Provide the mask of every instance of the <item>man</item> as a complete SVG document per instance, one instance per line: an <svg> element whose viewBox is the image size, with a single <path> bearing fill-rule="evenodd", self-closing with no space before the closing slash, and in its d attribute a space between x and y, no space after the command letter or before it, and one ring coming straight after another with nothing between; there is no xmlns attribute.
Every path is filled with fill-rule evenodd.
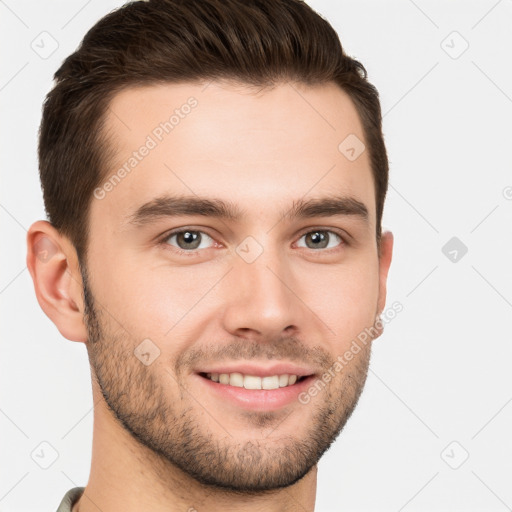
<svg viewBox="0 0 512 512"><path fill-rule="evenodd" d="M367 82L364 67L344 53L332 27L300 0L154 0L130 3L104 17L87 34L78 50L67 58L55 75L56 83L45 102L39 142L40 172L48 221L36 221L29 230L27 260L39 304L66 339L85 343L90 361L94 404L93 456L88 484L69 490L58 511L280 511L314 511L318 461L340 433L356 405L366 379L372 339L382 331L374 326L385 305L387 275L392 253L392 234L380 230L388 173L377 90ZM342 356L363 331L373 333L348 359Z"/></svg>

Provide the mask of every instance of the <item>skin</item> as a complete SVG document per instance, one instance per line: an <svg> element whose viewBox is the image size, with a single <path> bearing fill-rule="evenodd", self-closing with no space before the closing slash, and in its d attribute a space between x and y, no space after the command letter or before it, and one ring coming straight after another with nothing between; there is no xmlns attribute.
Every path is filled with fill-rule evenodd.
<svg viewBox="0 0 512 512"><path fill-rule="evenodd" d="M124 89L111 102L106 126L118 155L106 175L116 172L159 123L193 96L199 104L119 183L101 199L92 198L86 275L80 271L74 246L46 221L37 221L29 229L27 262L41 307L66 339L86 343L91 367L94 407L93 451L90 479L74 511L194 511L271 511L314 510L318 460L341 431L356 404L365 383L370 356L371 341L307 404L295 401L275 411L248 411L215 395L195 373L198 365L234 361L256 362L263 365L279 360L307 364L320 377L384 308L393 241L390 231L383 233L379 250L376 239L375 191L367 150L351 162L337 148L349 133L365 140L361 124L350 98L334 84L311 86L284 83L258 92L243 85L215 82L208 84L171 84ZM164 193L186 194L232 201L245 211L245 218L234 221L201 216L157 218L141 226L131 225L126 219L140 205ZM335 193L357 199L368 208L368 220L355 215L301 219L281 219L280 212L287 211L295 200L321 197ZM203 233L200 248L190 249L180 237L162 238L169 230L183 227ZM249 235L259 243L263 252L249 264L235 250ZM133 352L147 338L161 353L146 367ZM307 234L321 229L330 233L328 249L313 245ZM51 257L37 257L42 244L51 248ZM195 253L193 257L175 252L180 248Z"/></svg>

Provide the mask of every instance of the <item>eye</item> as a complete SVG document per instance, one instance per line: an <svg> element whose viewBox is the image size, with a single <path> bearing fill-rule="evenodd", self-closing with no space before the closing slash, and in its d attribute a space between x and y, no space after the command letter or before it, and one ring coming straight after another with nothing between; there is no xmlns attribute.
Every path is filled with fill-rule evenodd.
<svg viewBox="0 0 512 512"><path fill-rule="evenodd" d="M200 250L211 248L216 244L215 240L204 231L191 229L182 229L167 234L161 239L160 243L166 248L180 255L189 256L191 257L200 255ZM331 230L319 229L315 229L307 232L302 235L299 240L305 239L305 245L298 244L297 246L316 251L320 249L328 249L320 252L328 252L332 249L340 248L347 244L344 238L339 234Z"/></svg>
<svg viewBox="0 0 512 512"><path fill-rule="evenodd" d="M306 247L306 248L315 250L322 249L331 249L345 244L345 240L338 234L330 230L325 230L319 229L317 230L310 231L302 235L300 239L305 238L306 245L300 247Z"/></svg>
<svg viewBox="0 0 512 512"><path fill-rule="evenodd" d="M199 249L206 249L210 247L206 243L213 240L209 235L202 231L189 229L181 229L183 230L176 231L169 234L161 241L163 244L170 245L180 254L191 253ZM175 240L175 244L170 241Z"/></svg>

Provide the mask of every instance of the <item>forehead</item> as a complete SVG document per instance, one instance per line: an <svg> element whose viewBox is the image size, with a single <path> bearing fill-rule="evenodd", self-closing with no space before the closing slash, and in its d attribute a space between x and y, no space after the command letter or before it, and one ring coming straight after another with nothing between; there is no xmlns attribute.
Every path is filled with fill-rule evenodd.
<svg viewBox="0 0 512 512"><path fill-rule="evenodd" d="M114 96L107 112L105 127L116 156L107 169L101 188L101 200L93 200L91 215L97 214L114 229L124 224L139 206L165 194L224 198L232 202L238 202L245 211L258 215L275 207L275 212L282 212L286 205L298 199L337 195L348 195L365 204L374 223L375 197L368 152L364 150L363 128L354 105L346 93L333 83L316 86L288 83L258 90L246 86L218 82L204 83L162 84L127 89Z"/></svg>

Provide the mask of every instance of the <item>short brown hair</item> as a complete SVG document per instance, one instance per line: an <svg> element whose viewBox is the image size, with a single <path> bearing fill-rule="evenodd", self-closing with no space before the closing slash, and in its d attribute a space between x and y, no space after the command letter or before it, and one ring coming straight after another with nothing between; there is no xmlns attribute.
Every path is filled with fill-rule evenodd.
<svg viewBox="0 0 512 512"><path fill-rule="evenodd" d="M361 63L345 54L338 37L331 25L301 0L151 0L127 3L99 20L86 34L78 49L65 60L54 76L55 86L46 97L40 129L38 151L40 175L47 218L60 233L68 237L75 247L80 261L85 262L89 228L88 217L93 191L105 178L114 151L103 129L107 110L112 97L122 89L132 86L165 83L226 79L257 86L268 86L288 80L311 85L334 82L349 95L357 110L363 126L375 184L377 223L377 240L380 241L382 212L388 184L388 161L382 133L382 119L378 91L367 80L366 70Z"/></svg>

